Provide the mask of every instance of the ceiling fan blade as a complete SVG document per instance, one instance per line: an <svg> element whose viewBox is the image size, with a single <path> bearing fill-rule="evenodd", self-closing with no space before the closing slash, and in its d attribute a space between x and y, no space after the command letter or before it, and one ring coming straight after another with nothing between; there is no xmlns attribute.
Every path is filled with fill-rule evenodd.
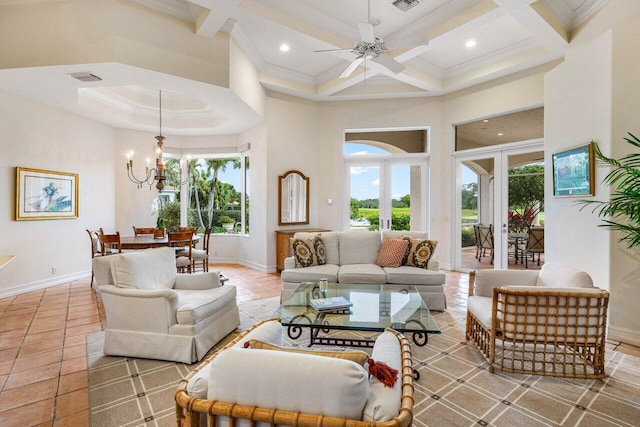
<svg viewBox="0 0 640 427"><path fill-rule="evenodd" d="M356 68L362 63L364 58L363 57L359 57L354 60L351 63L343 72L339 77L340 78L345 78L351 75Z"/></svg>
<svg viewBox="0 0 640 427"><path fill-rule="evenodd" d="M394 59L390 56L385 54L382 54L375 58L371 60L383 66L395 74L402 72L406 67L399 62Z"/></svg>
<svg viewBox="0 0 640 427"><path fill-rule="evenodd" d="M409 35L403 37L399 37L393 40L389 41L385 41L385 47L389 50L393 50L405 48L412 48L429 44L428 43L428 38L421 34L415 34Z"/></svg>
<svg viewBox="0 0 640 427"><path fill-rule="evenodd" d="M373 25L369 23L358 23L360 35L361 40L367 43L374 43L375 41L375 37L374 32Z"/></svg>
<svg viewBox="0 0 640 427"><path fill-rule="evenodd" d="M319 53L338 52L349 52L353 51L353 48L349 48L351 49L331 49L319 50L315 50L314 53Z"/></svg>

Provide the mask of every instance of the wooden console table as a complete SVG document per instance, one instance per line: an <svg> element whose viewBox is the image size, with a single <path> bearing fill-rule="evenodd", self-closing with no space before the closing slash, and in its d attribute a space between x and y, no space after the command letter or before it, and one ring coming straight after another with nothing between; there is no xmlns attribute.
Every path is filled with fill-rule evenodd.
<svg viewBox="0 0 640 427"><path fill-rule="evenodd" d="M325 229L310 228L308 229L294 229L276 230L276 266L278 273L284 269L284 259L292 255L290 245L290 238L292 238L296 232L325 232L331 230Z"/></svg>

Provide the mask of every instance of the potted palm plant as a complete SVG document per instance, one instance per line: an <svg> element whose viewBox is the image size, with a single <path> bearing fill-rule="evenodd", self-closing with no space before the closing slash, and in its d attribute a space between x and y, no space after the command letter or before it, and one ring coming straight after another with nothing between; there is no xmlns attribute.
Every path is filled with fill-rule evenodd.
<svg viewBox="0 0 640 427"><path fill-rule="evenodd" d="M611 168L602 183L614 188L609 201L583 200L577 202L582 205L581 210L588 206L593 207L592 212L596 212L603 222L600 226L621 232L622 236L619 241L626 244L628 249L640 246L640 153L633 153L626 155L619 159L615 159L604 155L596 143L591 141L597 165ZM623 139L627 142L640 150L640 139L630 133Z"/></svg>
<svg viewBox="0 0 640 427"><path fill-rule="evenodd" d="M232 230L235 222L234 219L228 216L219 216L219 221L221 225L227 232Z"/></svg>

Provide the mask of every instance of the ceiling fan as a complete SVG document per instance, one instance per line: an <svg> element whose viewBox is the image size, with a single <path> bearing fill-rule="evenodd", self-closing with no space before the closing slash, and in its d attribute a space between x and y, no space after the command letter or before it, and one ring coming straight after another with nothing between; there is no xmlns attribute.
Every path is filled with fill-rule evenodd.
<svg viewBox="0 0 640 427"><path fill-rule="evenodd" d="M323 53L330 52L351 52L357 56L338 78L345 78L352 74L357 67L364 62L368 60L375 62L395 74L402 72L406 67L387 54L386 51L412 46L416 47L422 45L426 45L428 41L427 37L421 34L396 39L395 41L387 44L382 38L375 36L374 27L380 24L379 19L371 19L370 15L371 7L371 0L368 0L367 23L360 22L358 25L360 36L360 40L353 49L337 49L317 50L313 52Z"/></svg>

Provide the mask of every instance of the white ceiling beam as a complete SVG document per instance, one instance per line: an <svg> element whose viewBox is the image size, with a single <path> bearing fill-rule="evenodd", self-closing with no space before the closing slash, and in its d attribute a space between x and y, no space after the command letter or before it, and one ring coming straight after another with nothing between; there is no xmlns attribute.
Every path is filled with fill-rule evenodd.
<svg viewBox="0 0 640 427"><path fill-rule="evenodd" d="M241 1L242 0L189 0L193 3L203 7L204 9L200 14L196 22L196 34L208 38L212 38L216 35L231 16L235 12Z"/></svg>
<svg viewBox="0 0 640 427"><path fill-rule="evenodd" d="M500 7L504 9L516 20L524 27L532 33L544 46L553 51L564 51L568 45L568 33L566 29L563 25L543 3L535 0L493 0Z"/></svg>

